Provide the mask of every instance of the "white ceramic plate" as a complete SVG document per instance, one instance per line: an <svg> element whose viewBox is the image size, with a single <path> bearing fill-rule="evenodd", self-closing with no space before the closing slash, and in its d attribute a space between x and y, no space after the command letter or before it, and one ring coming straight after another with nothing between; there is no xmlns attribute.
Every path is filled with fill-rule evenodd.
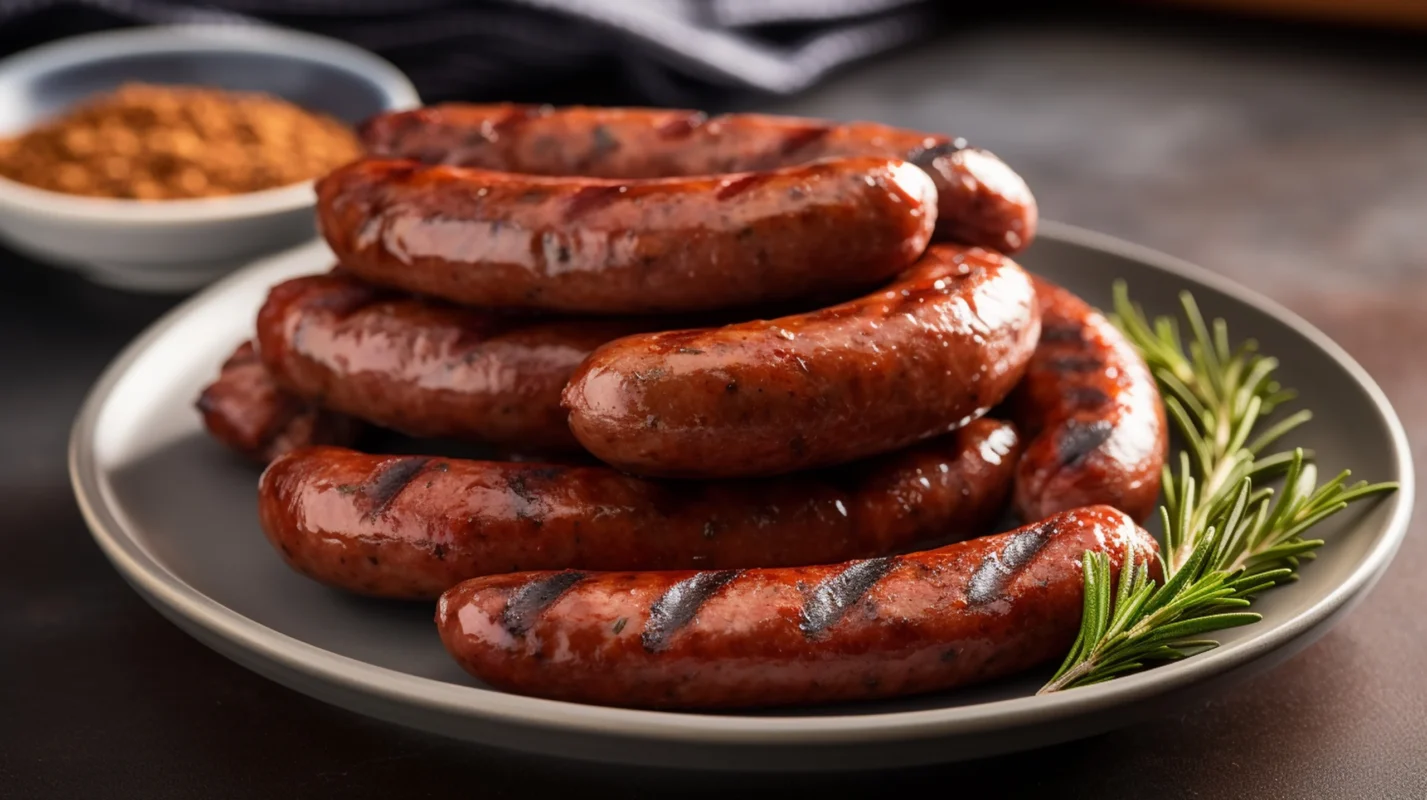
<svg viewBox="0 0 1427 800"><path fill-rule="evenodd" d="M1228 318L1234 337L1253 337L1283 362L1281 378L1309 400L1318 418L1296 438L1315 451L1325 473L1350 465L1361 478L1399 481L1404 488L1380 502L1349 510L1322 531L1331 541L1297 584L1267 594L1258 604L1265 621L1223 634L1223 647L1193 659L1100 685L1043 697L1033 696L1045 672L984 686L904 700L768 713L692 714L613 709L521 697L485 688L457 668L439 644L428 604L387 603L349 597L303 579L281 563L257 528L254 492L257 473L205 438L191 403L232 347L251 334L255 310L270 285L289 276L325 270L331 256L318 244L271 258L226 279L171 312L122 353L94 387L73 429L69 462L77 498L99 545L129 582L159 611L204 643L273 680L337 705L402 724L484 743L569 757L655 765L750 769L860 768L955 760L1021 749L1093 734L1140 719L1282 661L1321 635L1369 589L1387 566L1404 534L1412 502L1412 468L1404 432L1384 396L1364 371L1326 337L1287 311L1199 268L1086 231L1050 224L1022 262L1104 307L1114 278L1127 278L1133 295L1153 312L1174 311L1176 292L1190 288L1207 314Z"/></svg>

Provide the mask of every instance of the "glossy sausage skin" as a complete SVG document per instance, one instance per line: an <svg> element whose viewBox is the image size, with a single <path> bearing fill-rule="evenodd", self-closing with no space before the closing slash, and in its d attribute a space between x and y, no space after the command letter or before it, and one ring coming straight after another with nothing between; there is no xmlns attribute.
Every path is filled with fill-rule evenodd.
<svg viewBox="0 0 1427 800"><path fill-rule="evenodd" d="M723 709L874 699L935 691L1012 674L1063 655L1077 634L1082 608L1082 555L1087 549L1106 553L1117 575L1129 541L1142 556L1157 549L1153 539L1124 514L1108 507L1098 506L1065 512L1008 533L983 537L924 552L814 567L690 572L550 572L503 575L472 580L447 591L437 607L436 622L447 649L469 673L498 689L568 701L653 708Z"/></svg>
<svg viewBox="0 0 1427 800"><path fill-rule="evenodd" d="M932 246L917 264L885 288L863 298L810 313L714 328L635 335L599 348L577 369L563 395L574 434L588 450L606 462L632 473L671 477L729 477L769 475L840 463L900 448L965 424L1001 401L1021 377L1039 334L1039 316L1030 277L1010 259L986 250L943 244Z"/></svg>
<svg viewBox="0 0 1427 800"><path fill-rule="evenodd" d="M278 387L260 360L252 342L244 342L222 365L219 377L202 391L195 404L211 437L250 460L264 464L296 448L312 445L347 445L354 441L361 426L357 421L341 414L326 411Z"/></svg>
<svg viewBox="0 0 1427 800"><path fill-rule="evenodd" d="M324 583L358 593L392 598L433 598L460 581L483 575L535 569L636 569L721 568L819 563L898 552L924 540L962 538L982 532L1004 508L1021 445L1011 424L984 419L957 432L899 453L824 474L800 475L774 481L681 484L638 479L601 466L587 467L367 455L329 447L298 451L273 463L260 482L260 519L271 541L293 568Z"/></svg>
<svg viewBox="0 0 1427 800"><path fill-rule="evenodd" d="M1155 383L1142 358L1110 321L1072 293L1041 278L1034 278L1042 322L1040 341L1022 382L1008 402L1013 417L1031 439L1018 471L1014 505L1022 520L1034 520L1062 510L1093 504L1109 504L1142 521L1150 514L1158 496L1168 435L1163 404Z"/></svg>
<svg viewBox="0 0 1427 800"><path fill-rule="evenodd" d="M878 156L912 162L930 174L938 192L938 237L1013 253L1031 243L1037 224L1037 205L1025 182L994 155L957 139L866 122L840 123L814 119L738 113L714 117L687 110L451 104L381 115L367 122L361 131L365 146L374 154L540 175L581 175L610 178L672 177L766 170L833 157Z"/></svg>
<svg viewBox="0 0 1427 800"><path fill-rule="evenodd" d="M374 288L347 275L334 273L296 278L273 287L257 318L260 355L275 380L292 393L319 402L327 408L415 436L442 437L534 448L576 448L560 403L560 392L572 371L596 346L644 327L645 323L620 320L537 321L461 308Z"/></svg>
<svg viewBox="0 0 1427 800"><path fill-rule="evenodd" d="M816 292L864 289L886 280L913 262L927 246L935 220L935 190L927 176L911 165L878 157L814 163L773 172L692 178L621 181L579 177L546 177L386 160L361 161L338 169L318 182L319 227L346 269L372 282L477 306L599 313L662 313L739 307L802 297Z"/></svg>

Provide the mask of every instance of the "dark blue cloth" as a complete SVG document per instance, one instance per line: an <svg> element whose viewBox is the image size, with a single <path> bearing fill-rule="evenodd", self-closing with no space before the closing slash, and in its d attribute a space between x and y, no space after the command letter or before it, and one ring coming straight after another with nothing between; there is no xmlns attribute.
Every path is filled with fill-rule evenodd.
<svg viewBox="0 0 1427 800"><path fill-rule="evenodd" d="M603 102L693 103L733 89L786 95L807 88L840 67L931 33L938 20L931 3L920 0L209 0L200 4L168 0L0 0L0 34L21 27L33 29L1 40L9 50L41 39L118 24L190 23L277 24L327 34L375 51L402 67L428 102L450 99Z"/></svg>

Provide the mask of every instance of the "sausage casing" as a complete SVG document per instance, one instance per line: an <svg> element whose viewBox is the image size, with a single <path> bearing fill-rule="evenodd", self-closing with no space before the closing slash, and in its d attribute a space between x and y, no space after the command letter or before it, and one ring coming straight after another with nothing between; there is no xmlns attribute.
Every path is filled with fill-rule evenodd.
<svg viewBox="0 0 1427 800"><path fill-rule="evenodd" d="M548 177L383 160L356 162L328 174L317 185L319 226L344 268L375 283L478 306L608 314L678 312L742 307L797 298L823 291L865 289L889 278L916 260L929 241L936 216L936 192L928 176L909 164L879 157L820 162L763 173L624 181L570 176Z"/></svg>
<svg viewBox="0 0 1427 800"><path fill-rule="evenodd" d="M273 287L257 318L260 355L276 382L294 394L319 402L326 408L415 436L441 437L533 448L575 448L559 396L571 372L597 345L645 327L627 320L532 320L462 308L373 288L346 274L332 273L292 279Z"/></svg>
<svg viewBox="0 0 1427 800"><path fill-rule="evenodd" d="M896 449L965 424L1002 400L1021 376L1039 335L1039 314L1029 276L1010 259L983 249L934 244L917 264L885 288L857 300L804 314L714 328L634 335L598 348L573 374L563 396L571 428L582 445L599 458L631 473L670 477L728 477L769 475L840 463Z"/></svg>
<svg viewBox="0 0 1427 800"><path fill-rule="evenodd" d="M477 579L456 586L441 597L435 619L446 648L469 673L499 689L561 700L634 707L720 709L873 699L934 691L1015 673L1064 654L1076 636L1083 606L1082 554L1087 550L1105 553L1117 575L1130 542L1142 557L1158 550L1154 540L1123 513L1102 505L1065 512L1016 530L917 553L813 567L707 571L589 573L576 571L511 574Z"/></svg>
<svg viewBox="0 0 1427 800"><path fill-rule="evenodd" d="M631 477L607 468L367 455L331 447L297 451L271 465L260 481L260 518L270 540L296 570L325 583L359 593L386 597L433 598L462 580L488 574L537 569L660 569L820 563L897 552L929 539L944 540L981 533L1003 509L1021 445L1011 424L983 419L955 433L902 452L832 472L753 482L669 483Z"/></svg>
<svg viewBox="0 0 1427 800"><path fill-rule="evenodd" d="M243 343L223 364L218 378L201 392L195 403L206 428L214 439L247 458L264 464L296 448L312 445L347 445L354 441L360 429L360 423L344 415L327 411L280 388L263 365L252 342Z"/></svg>
<svg viewBox="0 0 1427 800"><path fill-rule="evenodd" d="M1040 277L1034 278L1042 322L1040 340L1023 379L1007 403L1013 418L1030 439L1018 471L1014 505L1022 520L1035 520L1062 510L1093 504L1109 504L1142 521L1150 514L1158 497L1168 435L1163 404L1154 380L1140 355L1108 319L1070 292Z"/></svg>
<svg viewBox="0 0 1427 800"><path fill-rule="evenodd" d="M841 123L815 119L753 114L732 114L713 117L687 110L451 104L379 115L365 124L360 134L369 153L539 175L581 175L619 179L686 176L767 170L833 157L878 156L915 163L932 177L938 196L938 237L1015 254L1031 242L1037 226L1037 205L1026 183L998 158L959 139L866 122Z"/></svg>

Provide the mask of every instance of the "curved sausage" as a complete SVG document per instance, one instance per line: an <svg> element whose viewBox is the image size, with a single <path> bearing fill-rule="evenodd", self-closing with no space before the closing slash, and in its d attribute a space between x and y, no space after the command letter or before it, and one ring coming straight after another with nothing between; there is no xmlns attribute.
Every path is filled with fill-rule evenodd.
<svg viewBox="0 0 1427 800"><path fill-rule="evenodd" d="M1106 553L1117 576L1129 541L1142 556L1158 549L1152 537L1115 509L1097 506L1062 513L1008 533L974 539L925 552L816 567L709 571L588 573L576 571L510 574L471 580L446 592L438 605L436 620L445 647L470 674L499 689L561 700L634 707L716 709L873 699L934 691L1015 673L1064 654L1077 634L1082 610L1082 554L1086 549Z"/></svg>
<svg viewBox="0 0 1427 800"><path fill-rule="evenodd" d="M1020 444L1011 424L983 419L953 434L902 452L826 474L794 476L776 481L676 484L634 478L607 468L367 455L329 447L294 452L270 465L260 481L260 518L271 542L295 570L328 584L361 594L400 598L433 598L460 581L482 575L534 569L657 569L809 564L895 552L926 540L969 536L983 531L1004 508Z"/></svg>
<svg viewBox="0 0 1427 800"><path fill-rule="evenodd" d="M195 403L211 436L218 441L246 458L264 464L296 448L312 445L348 445L356 439L361 424L345 415L325 411L277 387L261 361L251 341L242 344L223 364L218 378L201 392Z"/></svg>
<svg viewBox="0 0 1427 800"><path fill-rule="evenodd" d="M938 192L938 237L1013 253L1030 244L1037 226L1037 205L1025 182L990 152L967 146L964 140L865 122L840 123L815 119L738 113L713 117L689 110L450 104L380 115L365 123L360 133L368 151L379 155L542 175L583 175L618 179L704 175L773 169L831 157L878 156L912 162L930 174Z"/></svg>
<svg viewBox="0 0 1427 800"><path fill-rule="evenodd" d="M882 290L854 301L805 314L715 328L635 335L598 348L573 375L563 395L573 433L590 452L610 464L633 473L673 477L724 477L769 475L849 461L898 448L963 425L1002 400L1020 378L1039 334L1039 317L1030 277L1011 260L987 250L935 244L915 266Z"/></svg>
<svg viewBox="0 0 1427 800"><path fill-rule="evenodd" d="M596 346L637 330L647 330L647 320L535 321L451 306L376 289L342 273L298 277L273 287L257 318L260 356L275 381L292 393L321 403L323 407L415 436L443 437L538 448L576 448L560 404L560 392L572 371Z"/></svg>
<svg viewBox="0 0 1427 800"><path fill-rule="evenodd" d="M796 298L817 292L867 288L889 278L914 261L927 246L935 219L935 189L924 173L908 164L876 158L821 162L771 172L675 179L612 180L578 177L546 177L381 160L356 162L326 175L317 185L319 227L345 268L371 282L478 306L600 313L651 313L721 309Z"/></svg>
<svg viewBox="0 0 1427 800"><path fill-rule="evenodd" d="M1031 439L1018 470L1014 506L1021 520L1034 520L1065 509L1094 504L1109 504L1142 521L1150 514L1158 497L1168 435L1163 404L1152 375L1136 350L1106 318L1070 292L1040 277L1034 278L1042 322L1040 340L1023 380L1007 403L1013 418Z"/></svg>

